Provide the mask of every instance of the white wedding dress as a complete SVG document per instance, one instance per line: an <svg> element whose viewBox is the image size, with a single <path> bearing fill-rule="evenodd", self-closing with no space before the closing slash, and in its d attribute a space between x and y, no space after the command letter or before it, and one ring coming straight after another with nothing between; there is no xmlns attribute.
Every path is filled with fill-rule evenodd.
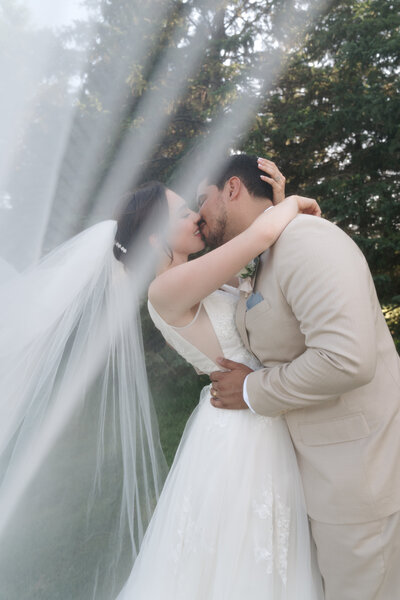
<svg viewBox="0 0 400 600"><path fill-rule="evenodd" d="M323 598L320 578L311 546L308 522L296 459L285 421L281 418L268 418L253 414L250 410L231 411L214 408L210 403L210 386L206 386L201 393L199 404L188 421L182 440L131 574L118 598L122 600L298 600L319 600ZM204 330L211 325L224 356L257 369L261 365L244 347L235 326L235 312L238 294L234 288L225 286L202 301L193 323L184 328L176 328L167 324L149 303L150 316L169 344L199 371L208 374L218 368L204 351Z"/></svg>

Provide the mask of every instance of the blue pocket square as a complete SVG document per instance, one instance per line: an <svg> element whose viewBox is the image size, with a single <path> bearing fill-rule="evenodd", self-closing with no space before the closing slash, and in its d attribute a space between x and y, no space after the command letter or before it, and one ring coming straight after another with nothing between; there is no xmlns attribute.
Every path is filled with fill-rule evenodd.
<svg viewBox="0 0 400 600"><path fill-rule="evenodd" d="M255 306L259 303L264 300L263 295L258 292L254 293L252 293L250 297L247 299L246 304L247 310L249 310Z"/></svg>

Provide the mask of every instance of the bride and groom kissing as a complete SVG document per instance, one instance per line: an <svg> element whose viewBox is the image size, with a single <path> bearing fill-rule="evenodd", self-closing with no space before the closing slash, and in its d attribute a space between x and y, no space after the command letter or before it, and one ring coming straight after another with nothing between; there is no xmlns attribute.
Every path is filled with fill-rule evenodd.
<svg viewBox="0 0 400 600"><path fill-rule="evenodd" d="M211 385L204 389L198 407L190 420L138 558L120 598L195 598L266 598L348 600L393 600L400 589L400 363L380 307L367 263L355 243L335 225L319 217L319 208L311 201L293 196L272 208L272 192L281 174L271 162L237 154L229 159L217 177L204 180L198 190L199 216L186 209L185 217L198 245L199 233L211 248L212 263L201 259L161 268L149 291L149 309L151 317L168 342L199 371L210 374ZM247 291L239 291L225 284L240 253L242 262L247 250L249 259L261 255ZM167 190L168 208L182 212L179 197ZM277 209L296 202L296 213L279 217ZM308 539L308 522L316 545L316 560ZM324 591L320 588L316 565L322 575ZM179 243L172 248L179 256ZM260 177L260 169L271 176Z"/></svg>

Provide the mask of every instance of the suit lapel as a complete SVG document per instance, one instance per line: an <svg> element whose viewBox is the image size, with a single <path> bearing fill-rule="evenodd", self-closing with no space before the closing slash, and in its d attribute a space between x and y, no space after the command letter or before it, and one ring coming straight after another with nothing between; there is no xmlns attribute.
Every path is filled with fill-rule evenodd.
<svg viewBox="0 0 400 600"><path fill-rule="evenodd" d="M236 316L236 325L245 346L249 352L252 352L250 346L248 334L246 326L246 314L247 310L246 303L249 294L242 291L240 293L240 298L237 305ZM258 258L254 275L251 282L253 290L255 288L257 276L263 255L260 255Z"/></svg>
<svg viewBox="0 0 400 600"><path fill-rule="evenodd" d="M246 294L243 292L240 293L240 298L237 305L236 316L236 325L241 337L243 342L247 349L251 352L246 325L245 319L246 315Z"/></svg>

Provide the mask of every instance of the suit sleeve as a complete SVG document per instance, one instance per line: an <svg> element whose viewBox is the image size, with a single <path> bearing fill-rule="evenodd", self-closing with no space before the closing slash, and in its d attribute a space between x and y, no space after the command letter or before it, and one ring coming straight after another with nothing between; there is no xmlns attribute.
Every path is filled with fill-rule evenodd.
<svg viewBox="0 0 400 600"><path fill-rule="evenodd" d="M314 217L296 219L283 233L274 250L275 277L294 315L305 338L305 351L290 363L262 369L249 375L247 382L247 391L252 408L258 413L268 416L275 416L290 410L311 406L334 399L348 391L366 384L374 377L376 364L375 318L372 297L375 293L368 266L362 254L352 240L338 228L327 222L315 224Z"/></svg>

